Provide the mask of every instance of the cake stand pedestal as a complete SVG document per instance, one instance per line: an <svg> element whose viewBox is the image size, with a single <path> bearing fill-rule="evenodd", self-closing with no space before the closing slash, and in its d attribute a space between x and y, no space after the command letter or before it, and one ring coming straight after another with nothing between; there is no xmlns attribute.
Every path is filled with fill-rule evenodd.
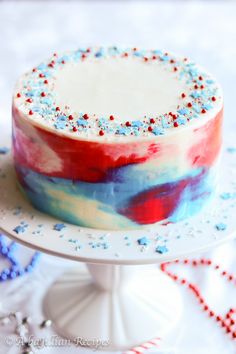
<svg viewBox="0 0 236 354"><path fill-rule="evenodd" d="M234 150L225 149L221 167L220 191L212 206L189 220L174 224L156 225L150 228L122 231L95 230L64 223L39 212L33 208L17 189L12 160L10 154L0 155L0 229L11 238L24 245L55 256L86 263L87 270L81 269L81 264L61 277L49 288L44 301L45 312L52 320L59 334L81 345L100 349L125 350L156 337L163 337L165 333L173 329L180 319L182 306L180 294L175 284L154 265L205 251L230 239L235 235L236 225L236 168ZM148 246L140 246L138 240L144 237L148 240Z"/></svg>

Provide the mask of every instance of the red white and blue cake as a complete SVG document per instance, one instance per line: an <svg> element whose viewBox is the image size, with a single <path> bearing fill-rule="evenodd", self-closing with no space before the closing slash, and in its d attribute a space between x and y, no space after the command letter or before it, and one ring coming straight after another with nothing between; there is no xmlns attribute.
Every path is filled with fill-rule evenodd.
<svg viewBox="0 0 236 354"><path fill-rule="evenodd" d="M20 187L27 197L36 208L59 219L81 226L104 229L129 229L161 222L176 222L198 213L213 198L217 185L218 165L222 136L223 100L220 87L208 73L190 60L156 50L140 50L135 48L124 50L114 47L81 49L61 55L55 54L49 59L21 77L16 86L13 102L13 141L15 166Z"/></svg>

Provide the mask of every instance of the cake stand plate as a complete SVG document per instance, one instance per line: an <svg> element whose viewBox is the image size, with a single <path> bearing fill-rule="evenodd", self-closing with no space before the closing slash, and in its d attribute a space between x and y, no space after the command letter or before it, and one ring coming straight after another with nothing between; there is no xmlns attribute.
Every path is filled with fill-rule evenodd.
<svg viewBox="0 0 236 354"><path fill-rule="evenodd" d="M141 228L137 230L115 231L88 229L65 223L39 212L33 208L17 189L11 154L0 154L0 229L11 238L24 245L50 254L72 260L86 262L87 270L81 270L81 266L65 274L51 286L45 298L44 307L47 314L53 321L58 333L81 345L101 349L126 349L158 336L162 337L176 325L181 315L182 302L178 289L172 281L153 265L183 257L195 253L205 251L230 239L235 235L236 225L236 148L229 142L223 153L219 193L210 207L191 219L174 224L156 225L150 228ZM140 245L138 239L148 240L148 245ZM9 139L0 144L6 146L11 145Z"/></svg>

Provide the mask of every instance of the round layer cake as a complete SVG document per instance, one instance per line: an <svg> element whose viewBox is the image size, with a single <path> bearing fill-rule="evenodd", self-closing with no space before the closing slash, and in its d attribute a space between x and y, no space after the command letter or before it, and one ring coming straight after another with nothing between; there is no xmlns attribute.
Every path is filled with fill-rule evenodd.
<svg viewBox="0 0 236 354"><path fill-rule="evenodd" d="M222 136L223 100L219 85L207 72L188 59L176 56L156 50L140 50L136 48L122 50L116 47L81 49L61 55L55 53L52 57L21 77L16 87L13 100L13 135L14 159L18 182L22 191L36 208L61 220L86 227L105 229L128 229L156 223L176 222L193 215L201 210L213 198L217 185L218 165Z"/></svg>

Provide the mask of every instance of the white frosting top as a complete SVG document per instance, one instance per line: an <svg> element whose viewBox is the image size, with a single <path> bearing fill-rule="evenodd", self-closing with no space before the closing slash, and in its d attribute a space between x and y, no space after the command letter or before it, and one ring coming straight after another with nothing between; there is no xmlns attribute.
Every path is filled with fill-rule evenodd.
<svg viewBox="0 0 236 354"><path fill-rule="evenodd" d="M223 100L219 86L212 77L198 66L185 58L179 58L160 51L141 51L136 49L122 50L113 47L111 48L97 48L73 51L62 56L55 54L50 60L43 63L22 77L18 82L14 96L14 106L21 112L23 117L31 120L36 124L60 134L69 135L74 138L96 140L107 139L111 140L133 138L149 138L155 135L163 135L186 127L193 124L203 124L207 119L211 118L222 108Z"/></svg>

